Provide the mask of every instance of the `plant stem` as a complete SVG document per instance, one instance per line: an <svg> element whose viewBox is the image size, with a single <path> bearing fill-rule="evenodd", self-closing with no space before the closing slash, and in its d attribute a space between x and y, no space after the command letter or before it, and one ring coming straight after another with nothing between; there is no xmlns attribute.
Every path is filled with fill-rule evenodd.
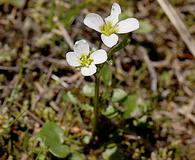
<svg viewBox="0 0 195 160"><path fill-rule="evenodd" d="M93 127L93 138L94 138L97 132L97 128L98 124L99 116L100 113L98 112L100 111L99 104L99 87L100 81L99 76L97 73L95 76L95 88L94 103L94 112Z"/></svg>
<svg viewBox="0 0 195 160"><path fill-rule="evenodd" d="M101 71L105 63L101 65L100 64L99 70L95 75L95 87L94 104L94 114L92 133L92 140L94 139L97 133L97 129L100 113L99 95L99 89L100 81ZM118 51L123 48L130 43L129 35L128 35L124 36L124 37L123 41L111 49L108 53L108 59L111 59L114 53ZM101 47L101 42L100 45Z"/></svg>
<svg viewBox="0 0 195 160"><path fill-rule="evenodd" d="M129 34L128 34L124 36L122 41L112 48L110 50L108 53L108 59L111 59L113 56L113 54L120 50L124 48L130 43Z"/></svg>

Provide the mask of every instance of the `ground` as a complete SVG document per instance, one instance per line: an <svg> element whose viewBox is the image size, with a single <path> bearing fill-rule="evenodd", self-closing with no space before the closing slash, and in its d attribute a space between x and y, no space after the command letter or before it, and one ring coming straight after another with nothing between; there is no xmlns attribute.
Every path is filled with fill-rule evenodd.
<svg viewBox="0 0 195 160"><path fill-rule="evenodd" d="M0 159L5 160L19 159L23 160L44 159L59 159L41 145L36 136L47 121L54 122L64 130L64 143L73 151L64 159L77 160L94 160L98 159L109 160L147 159L156 160L195 160L195 59L164 12L156 1L152 0L127 1L121 0L116 1L121 5L122 10L121 19L128 17L136 17L140 22L140 29L135 32L129 34L130 42L127 46L114 54L113 60L106 65L101 82L101 105L102 111L98 127L98 138L89 143L92 128L91 123L93 116L93 97L94 77L83 77L78 70L69 66L66 61L64 54L71 50L71 43L81 39L85 39L90 42L92 46L99 47L100 35L84 25L83 20L87 13L94 12L104 17L108 16L113 2L105 0L76 0L72 1L66 0L39 0L9 0L0 2L0 132ZM193 38L195 38L195 2L191 0L170 0L170 2L178 12ZM120 35L120 43L125 36ZM106 46L101 46L107 50Z"/></svg>

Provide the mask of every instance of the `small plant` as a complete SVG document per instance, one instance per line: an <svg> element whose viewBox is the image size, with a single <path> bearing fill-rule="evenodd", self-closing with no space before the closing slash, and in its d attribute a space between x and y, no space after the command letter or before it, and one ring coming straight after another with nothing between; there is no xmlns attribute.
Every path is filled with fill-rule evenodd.
<svg viewBox="0 0 195 160"><path fill-rule="evenodd" d="M90 50L89 43L85 40L80 40L75 43L72 52L66 53L66 59L69 65L75 67L80 70L83 76L90 76L95 75L95 91L93 96L94 98L94 112L92 134L92 141L97 136L96 133L97 131L98 121L100 114L101 106L99 90L100 86L100 79L105 68L105 64L109 64L108 62L113 59L113 54L126 46L129 42L129 35L124 36L124 38L119 44L118 41L119 38L117 34L128 33L135 30L139 28L139 23L137 19L133 18L128 18L119 22L119 16L121 13L121 9L118 3L114 3L111 10L111 14L103 20L99 15L94 13L90 13L85 17L84 22L85 25L100 33L101 33L100 47L102 42L109 48L107 52L103 49L99 48ZM52 123L46 123L40 132L38 136L44 145L48 148L50 152L59 157L66 157L71 151L67 149L67 146L63 145L63 131L59 127ZM114 91L114 96L112 97L112 101L117 101L123 99L128 94L124 92L119 89ZM121 95L117 96L117 94L118 93ZM50 141L56 141L54 143ZM64 148L64 154L62 153Z"/></svg>

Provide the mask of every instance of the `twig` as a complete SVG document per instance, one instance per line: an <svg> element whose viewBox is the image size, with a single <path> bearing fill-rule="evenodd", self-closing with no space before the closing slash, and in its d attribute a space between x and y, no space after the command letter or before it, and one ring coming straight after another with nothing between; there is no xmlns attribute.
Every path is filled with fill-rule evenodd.
<svg viewBox="0 0 195 160"><path fill-rule="evenodd" d="M16 66L8 66L10 67L4 66L0 66L0 70L4 70L17 72L18 71L18 67Z"/></svg>
<svg viewBox="0 0 195 160"><path fill-rule="evenodd" d="M49 103L52 108L57 112L61 111L60 110L60 109L57 104L53 101L52 101Z"/></svg>
<svg viewBox="0 0 195 160"><path fill-rule="evenodd" d="M156 91L157 89L157 75L153 65L152 64L148 56L146 49L142 47L137 48L139 49L140 53L142 53L143 58L145 62L146 63L150 74L151 82L151 89L152 91Z"/></svg>
<svg viewBox="0 0 195 160"><path fill-rule="evenodd" d="M69 34L63 25L59 22L57 16L54 20L54 21L57 25L59 29L60 30L53 30L55 34L56 33L62 35L67 43L72 50L73 48L73 42Z"/></svg>
<svg viewBox="0 0 195 160"><path fill-rule="evenodd" d="M186 84L184 76L181 74L181 68L177 59L175 61L174 59L172 66L174 70L174 72L176 76L178 81L181 85L183 88L183 89L187 95L191 97L192 95L193 97L193 92L191 90Z"/></svg>
<svg viewBox="0 0 195 160"><path fill-rule="evenodd" d="M82 76L80 72L78 72L72 75L67 77L67 76L62 77L61 80L64 81L69 82L67 83L72 83L76 81L80 78L82 78Z"/></svg>
<svg viewBox="0 0 195 160"><path fill-rule="evenodd" d="M38 102L43 98L41 97L45 97L43 96L48 93L50 90L54 90L59 88L59 86L53 86L49 88L46 89L41 87L39 84L40 83L35 83L37 82L34 83L36 88L39 92L39 93L36 97L34 101L31 106L31 109L32 111L35 110L36 107Z"/></svg>
<svg viewBox="0 0 195 160"><path fill-rule="evenodd" d="M195 13L195 5L189 4L190 5L183 6L178 9L182 12L190 12Z"/></svg>
<svg viewBox="0 0 195 160"><path fill-rule="evenodd" d="M171 62L171 58L172 58L170 54L167 54L166 58L164 60L160 61L155 61L151 62L153 67L156 68L165 67L169 66L169 65Z"/></svg>
<svg viewBox="0 0 195 160"><path fill-rule="evenodd" d="M63 68L66 67L68 67L68 65L66 61L62 59L53 58L49 57L44 57L44 60L42 61L46 61L55 65L55 66L59 66Z"/></svg>
<svg viewBox="0 0 195 160"><path fill-rule="evenodd" d="M195 124L195 117L192 113L192 111L195 106L195 95L190 102L189 103L189 104L182 107L177 106L175 103L172 104L176 107L175 108L177 107L177 112L184 116L185 118L189 120Z"/></svg>
<svg viewBox="0 0 195 160"><path fill-rule="evenodd" d="M40 124L43 125L45 123L33 113L31 111L27 111L27 114Z"/></svg>
<svg viewBox="0 0 195 160"><path fill-rule="evenodd" d="M180 65L178 64L178 60L177 59L173 61L172 65L176 76L179 83L182 84L184 83L184 78L181 73Z"/></svg>
<svg viewBox="0 0 195 160"><path fill-rule="evenodd" d="M62 80L57 76L53 74L51 76L52 79L60 83L64 88L68 88L69 85L65 82Z"/></svg>
<svg viewBox="0 0 195 160"><path fill-rule="evenodd" d="M189 32L187 28L181 19L176 11L173 7L168 1L169 0L157 0L160 5L170 20L171 22L174 26L178 32L182 39L185 43L187 46L189 50L193 55L194 57L195 55L195 42Z"/></svg>

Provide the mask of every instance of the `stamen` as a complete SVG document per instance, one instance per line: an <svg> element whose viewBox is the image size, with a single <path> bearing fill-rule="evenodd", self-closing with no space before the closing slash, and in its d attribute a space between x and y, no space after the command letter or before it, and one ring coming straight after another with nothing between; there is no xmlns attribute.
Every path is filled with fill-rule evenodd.
<svg viewBox="0 0 195 160"><path fill-rule="evenodd" d="M107 22L100 27L100 31L107 36L109 36L114 33L118 32L118 30L119 30L117 26L113 26L112 22Z"/></svg>
<svg viewBox="0 0 195 160"><path fill-rule="evenodd" d="M91 59L88 55L84 54L82 54L80 58L80 63L82 67L89 67L93 61L93 59Z"/></svg>

